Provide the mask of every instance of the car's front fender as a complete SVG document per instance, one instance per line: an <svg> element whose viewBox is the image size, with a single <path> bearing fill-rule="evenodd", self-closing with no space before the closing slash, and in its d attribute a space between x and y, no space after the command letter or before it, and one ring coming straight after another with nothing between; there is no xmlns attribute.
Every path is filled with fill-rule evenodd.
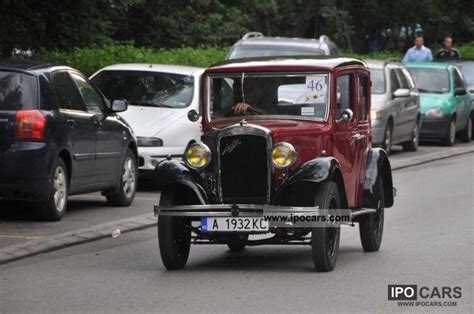
<svg viewBox="0 0 474 314"><path fill-rule="evenodd" d="M393 206L394 200L393 185L391 169L390 163L386 152L380 148L373 148L368 151L365 177L364 184L364 206L371 207L375 206L372 201L376 199L375 192L376 183L379 176L382 180L385 200L384 204L386 208Z"/></svg>
<svg viewBox="0 0 474 314"><path fill-rule="evenodd" d="M160 186L163 190L168 189L184 189L192 195L199 203L203 204L207 203L208 197L200 176L197 171L189 168L177 160L162 160L155 169L154 177L160 184Z"/></svg>

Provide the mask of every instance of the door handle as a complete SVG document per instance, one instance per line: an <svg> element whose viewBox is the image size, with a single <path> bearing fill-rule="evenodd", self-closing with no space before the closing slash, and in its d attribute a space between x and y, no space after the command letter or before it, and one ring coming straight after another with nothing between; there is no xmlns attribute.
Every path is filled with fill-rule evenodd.
<svg viewBox="0 0 474 314"><path fill-rule="evenodd" d="M75 124L75 120L71 119L68 119L67 121L66 119L66 123L72 128L73 128Z"/></svg>

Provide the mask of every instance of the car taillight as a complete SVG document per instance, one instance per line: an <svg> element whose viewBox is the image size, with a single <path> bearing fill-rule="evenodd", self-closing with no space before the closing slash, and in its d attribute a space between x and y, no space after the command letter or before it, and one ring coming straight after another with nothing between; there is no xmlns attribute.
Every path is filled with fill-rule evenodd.
<svg viewBox="0 0 474 314"><path fill-rule="evenodd" d="M46 118L43 113L37 110L21 110L16 113L15 130L15 138L23 140L29 139L36 140L40 140L44 139L44 132L46 124Z"/></svg>

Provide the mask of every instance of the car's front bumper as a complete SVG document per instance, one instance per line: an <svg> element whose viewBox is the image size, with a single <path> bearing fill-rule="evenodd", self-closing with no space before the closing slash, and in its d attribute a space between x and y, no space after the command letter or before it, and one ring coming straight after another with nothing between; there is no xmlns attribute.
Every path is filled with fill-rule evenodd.
<svg viewBox="0 0 474 314"><path fill-rule="evenodd" d="M451 116L435 117L427 116L423 114L421 118L422 123L419 135L421 139L429 140L430 139L440 139L444 138L447 133L449 125L451 121Z"/></svg>
<svg viewBox="0 0 474 314"><path fill-rule="evenodd" d="M208 204L204 205L186 205L166 206L154 205L154 212L156 216L198 217L237 217L241 216L248 217L262 217L266 215L287 215L291 214L296 215L320 215L321 213L319 207L304 207L282 206L272 205L250 204Z"/></svg>
<svg viewBox="0 0 474 314"><path fill-rule="evenodd" d="M174 159L178 159L181 160L185 149L186 148L182 146L174 147L168 147L138 147L139 163L139 170L144 171L154 171L157 164L161 161L165 159L169 156Z"/></svg>

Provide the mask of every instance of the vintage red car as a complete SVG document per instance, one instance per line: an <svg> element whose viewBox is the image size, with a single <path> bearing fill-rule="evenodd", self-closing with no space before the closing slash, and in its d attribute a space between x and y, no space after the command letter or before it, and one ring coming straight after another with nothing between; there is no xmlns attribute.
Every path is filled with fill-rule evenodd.
<svg viewBox="0 0 474 314"><path fill-rule="evenodd" d="M181 162L169 159L162 162L156 167L155 176L164 184L160 202L154 209L158 219L159 246L163 263L167 269L182 269L187 261L191 244L227 244L232 251L241 251L246 246L265 244L311 244L314 265L317 271L330 271L334 268L338 253L341 222L354 226L353 222L358 222L363 250L378 251L382 239L385 208L391 207L394 202L391 167L385 151L371 146L370 122L370 78L368 68L362 61L348 58L316 59L312 58L283 57L275 59L234 60L210 67L203 75L201 110L203 132L202 143L190 143ZM195 112L190 112L189 119L197 120L200 116ZM335 216L347 218L336 223Z"/></svg>

